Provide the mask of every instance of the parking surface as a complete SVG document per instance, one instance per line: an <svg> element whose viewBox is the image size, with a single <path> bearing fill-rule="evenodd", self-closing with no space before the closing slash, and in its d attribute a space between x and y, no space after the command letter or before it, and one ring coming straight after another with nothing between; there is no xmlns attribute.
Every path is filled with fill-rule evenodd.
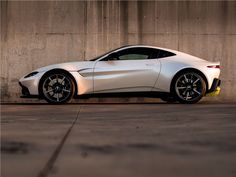
<svg viewBox="0 0 236 177"><path fill-rule="evenodd" d="M44 177L48 176L63 177L153 177L159 176L166 177L230 177L236 176L236 104L198 104L192 105L170 104L83 104L54 105L38 104L40 105L2 105L1 126L1 168L1 177Z"/></svg>

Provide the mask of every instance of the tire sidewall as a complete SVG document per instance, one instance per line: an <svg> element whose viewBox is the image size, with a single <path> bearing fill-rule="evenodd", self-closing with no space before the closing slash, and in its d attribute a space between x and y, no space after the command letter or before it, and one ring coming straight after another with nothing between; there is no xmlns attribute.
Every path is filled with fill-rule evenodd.
<svg viewBox="0 0 236 177"><path fill-rule="evenodd" d="M43 76L42 81L39 87L40 87L39 89L41 97L47 101L48 103L53 104L60 104L69 103L72 99L75 93L75 84L72 78L67 73L55 71L54 72L50 72ZM53 101L47 98L47 96L45 96L43 91L43 87L45 80L51 75L55 75L53 74L58 74L63 75L70 81L71 85L71 90L70 94L67 99L64 100L60 102Z"/></svg>
<svg viewBox="0 0 236 177"><path fill-rule="evenodd" d="M176 100L178 100L180 103L185 104L191 104L199 102L206 93L206 85L205 81L202 76L195 72L187 71L189 72L183 72L177 75L174 80L172 86L172 88L171 89L174 96ZM176 81L183 75L185 74L193 74L199 77L200 81L201 81L202 89L201 95L191 100L185 100L178 96L177 92L176 91Z"/></svg>

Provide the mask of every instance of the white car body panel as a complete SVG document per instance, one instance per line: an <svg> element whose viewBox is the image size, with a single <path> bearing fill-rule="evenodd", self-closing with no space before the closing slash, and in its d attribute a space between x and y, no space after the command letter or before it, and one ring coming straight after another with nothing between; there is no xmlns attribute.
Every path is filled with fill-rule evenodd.
<svg viewBox="0 0 236 177"><path fill-rule="evenodd" d="M39 72L37 75L27 78L26 79L24 75L19 81L21 84L28 88L28 89L30 93L30 94L34 95L38 95L39 94L38 89L39 82L41 78L45 72Z"/></svg>
<svg viewBox="0 0 236 177"><path fill-rule="evenodd" d="M92 72L93 74L93 69L95 62L87 61L85 62L75 62L63 63L59 64L51 65L44 67L34 70L40 72L35 76L27 78L23 78L26 76L24 76L19 80L22 84L28 88L30 93L33 95L37 95L39 94L38 89L39 83L42 76L48 71L55 69L62 69L68 71L74 78L76 82L78 90L77 91L78 95L84 94L87 93L92 93L93 91L93 79ZM81 73L84 73L85 71L82 70L87 69L85 70L87 71L85 72L90 73L90 77L84 77L80 75L78 71L80 71L81 69Z"/></svg>
<svg viewBox="0 0 236 177"><path fill-rule="evenodd" d="M194 57L190 55L181 55L181 54L171 57L163 58L159 59L161 63L161 71L159 76L158 81L154 87L153 91L159 90L157 91L169 92L170 90L171 82L174 76L180 71L184 69L196 69L203 73L205 76L208 82L208 88L209 90L211 86L214 79L215 78L219 78L220 73L220 69L209 68L206 66L213 65L218 65L221 63L217 62L209 62L196 57Z"/></svg>
<svg viewBox="0 0 236 177"><path fill-rule="evenodd" d="M139 91L151 91L158 77L160 70L160 62L156 59L149 60L140 60L132 61L134 60L110 61L97 61L94 68L94 92L100 92L98 93L109 92L116 92Z"/></svg>
<svg viewBox="0 0 236 177"><path fill-rule="evenodd" d="M170 92L171 81L176 74L183 69L189 68L193 68L198 70L204 74L207 80L208 89L210 89L214 78L219 78L220 69L210 68L206 66L218 64L220 62L209 62L205 60L180 52L168 49L149 46L140 45L136 46L128 46L111 52L111 53L130 48L135 47L145 47L165 50L177 54L174 56L156 59L138 60L107 61L100 61L105 57L109 55L109 53L94 61L71 62L51 65L37 69L39 73L34 76L27 78L23 77L19 80L22 85L28 88L31 95L39 95L38 89L40 80L45 73L54 69L62 69L67 71L74 77L78 89L77 94L79 95L97 93L120 92L156 91Z"/></svg>

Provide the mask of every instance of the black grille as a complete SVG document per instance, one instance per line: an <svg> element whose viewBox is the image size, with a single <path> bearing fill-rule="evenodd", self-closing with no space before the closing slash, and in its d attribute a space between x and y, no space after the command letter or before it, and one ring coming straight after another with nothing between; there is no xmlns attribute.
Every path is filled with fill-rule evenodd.
<svg viewBox="0 0 236 177"><path fill-rule="evenodd" d="M30 93L27 87L23 86L19 81L19 85L21 86L22 90L22 95L25 96L29 96L30 94Z"/></svg>

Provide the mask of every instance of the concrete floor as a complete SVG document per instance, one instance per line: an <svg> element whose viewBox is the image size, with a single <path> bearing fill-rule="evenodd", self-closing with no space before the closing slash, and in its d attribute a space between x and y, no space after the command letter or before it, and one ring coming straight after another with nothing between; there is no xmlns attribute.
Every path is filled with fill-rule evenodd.
<svg viewBox="0 0 236 177"><path fill-rule="evenodd" d="M1 177L44 177L48 176L63 177L152 177L160 176L165 177L211 177L230 177L236 176L236 104L197 104L193 105L165 104L87 104L51 105L42 104L28 105L2 105L1 126L1 138L2 142L1 151Z"/></svg>

